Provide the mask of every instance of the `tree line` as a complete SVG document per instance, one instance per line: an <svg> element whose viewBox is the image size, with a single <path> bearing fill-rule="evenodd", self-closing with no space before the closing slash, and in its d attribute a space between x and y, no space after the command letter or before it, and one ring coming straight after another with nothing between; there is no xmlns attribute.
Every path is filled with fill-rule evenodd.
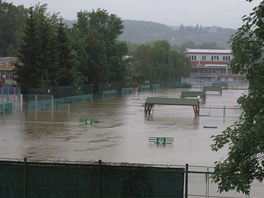
<svg viewBox="0 0 264 198"><path fill-rule="evenodd" d="M132 63L133 67L131 69L133 72L135 78L148 81L157 83L162 81L162 83L180 81L182 77L188 77L191 71L191 66L189 60L189 58L175 48L171 47L168 41L162 40L164 41L157 41L153 43L139 45L137 49L133 54Z"/></svg>
<svg viewBox="0 0 264 198"><path fill-rule="evenodd" d="M15 66L14 74L18 83L25 88L37 88L74 85L93 84L96 91L101 82L133 81L138 80L142 81L146 80L157 81L161 81L174 80L181 76L188 76L190 69L189 61L183 54L171 49L169 43L165 41L159 41L149 44L144 44L140 45L130 54L128 54L128 43L118 40L123 31L123 26L122 21L116 14L110 14L105 10L101 9L89 11L81 11L77 13L77 19L72 27L68 27L57 13L50 13L47 8L47 4L42 5L38 4L27 9L22 6L15 6L11 3L7 3L0 0L0 20L1 24L0 39L0 56L15 56L19 58L19 62ZM144 53L145 61L140 57L140 53ZM132 56L132 59L125 59L126 55Z"/></svg>

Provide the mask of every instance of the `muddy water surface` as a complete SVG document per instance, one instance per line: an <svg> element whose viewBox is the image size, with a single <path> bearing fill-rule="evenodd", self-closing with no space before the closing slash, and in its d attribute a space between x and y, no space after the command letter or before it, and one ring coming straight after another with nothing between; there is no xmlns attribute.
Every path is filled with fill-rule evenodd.
<svg viewBox="0 0 264 198"><path fill-rule="evenodd" d="M236 99L246 91L240 90L224 90L222 95L215 93L207 93L207 99L206 103L201 105L201 116L195 118L192 106L169 106L163 105L155 106L153 115L149 116L144 116L144 102L148 96L179 97L182 90L164 90L156 92L135 93L130 95L104 99L98 98L89 104L88 102L83 102L67 105L56 112L47 111L37 112L33 111L29 112L22 111L13 113L0 118L0 159L9 158L20 159L26 157L32 160L56 160L79 161L94 161L101 160L109 162L157 163L160 164L178 164L182 165L186 163L194 165L212 166L215 161L226 155L226 150L216 153L211 151L210 146L212 142L211 136L219 133L235 122L240 114L240 110L237 106ZM171 144L163 145L157 145L149 142L149 137L173 137L175 141ZM79 118L92 118L93 123L85 125L79 122ZM211 126L215 128L203 128L206 126Z"/></svg>

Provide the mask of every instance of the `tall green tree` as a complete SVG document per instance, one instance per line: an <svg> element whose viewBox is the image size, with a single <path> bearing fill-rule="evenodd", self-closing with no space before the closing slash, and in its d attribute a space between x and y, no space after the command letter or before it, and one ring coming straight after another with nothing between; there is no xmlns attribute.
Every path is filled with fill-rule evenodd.
<svg viewBox="0 0 264 198"><path fill-rule="evenodd" d="M28 17L26 21L26 24L24 32L25 35L23 39L23 43L20 48L21 52L20 59L21 63L17 64L14 70L18 82L25 87L31 87L31 85L35 85L37 84L36 80L37 80L36 72L38 65L38 57L39 51L38 53L39 38L38 36L36 23L33 16L33 8L30 8L29 11Z"/></svg>
<svg viewBox="0 0 264 198"><path fill-rule="evenodd" d="M56 51L57 43L55 37L56 22L57 16L55 15L50 15L47 11L46 5L37 5L33 8L32 6L29 10L29 15L26 21L26 25L23 38L22 36L22 45L21 45L19 58L23 64L17 65L15 71L18 81L24 86L33 88L42 87L49 87L55 85L55 80L54 76L57 70L56 66L58 63L58 54Z"/></svg>
<svg viewBox="0 0 264 198"><path fill-rule="evenodd" d="M58 66L58 70L56 76L56 85L59 86L79 85L78 77L75 75L79 73L77 72L76 71L76 67L77 63L76 59L77 57L76 53L72 50L70 42L70 33L68 29L62 21L62 17L57 25L57 40L58 42L57 49L59 53Z"/></svg>
<svg viewBox="0 0 264 198"><path fill-rule="evenodd" d="M144 44L139 46L135 52L133 56L133 64L135 68L133 75L136 76L143 74L143 79L148 81L155 82L172 82L178 80L182 77L186 77L190 75L191 69L190 60L185 55L170 47L170 45L167 41L161 40L163 41L157 41L149 45Z"/></svg>
<svg viewBox="0 0 264 198"><path fill-rule="evenodd" d="M21 30L23 29L27 14L27 10L22 6L16 6L11 3L8 3L4 1L0 0L0 52L0 56L16 56L17 44L18 39L17 38L19 35Z"/></svg>
<svg viewBox="0 0 264 198"><path fill-rule="evenodd" d="M74 57L70 54L72 53L64 24L58 18L57 14L50 14L47 9L47 4L42 5L37 5L29 9L29 11L20 47L19 57L21 64L16 65L14 72L15 72L18 82L24 87L31 88L47 87L69 85L73 83L73 75L72 70Z"/></svg>
<svg viewBox="0 0 264 198"><path fill-rule="evenodd" d="M224 147L228 147L228 154L226 159L216 162L215 171L212 179L219 184L219 190L222 191L236 190L244 193L249 194L252 181L255 179L262 182L264 177L264 99L263 95L264 87L264 11L264 1L262 1L253 11L249 16L244 16L243 19L244 23L231 38L231 45L234 58L231 62L231 68L234 73L244 73L249 81L248 92L239 98L238 102L241 106L243 112L239 120L233 125L229 127L220 134L213 137L214 141L212 148L215 152Z"/></svg>
<svg viewBox="0 0 264 198"><path fill-rule="evenodd" d="M78 55L79 62L78 66L82 76L81 79L84 79L83 83L93 83L95 86L96 91L100 82L111 81L116 81L124 79L125 75L127 71L127 67L125 62L123 58L127 52L127 47L125 43L117 40L118 36L122 33L123 27L122 20L114 14L110 14L105 10L98 9L90 12L82 11L77 13L77 21L74 25L73 30L74 40L76 41L74 45Z"/></svg>

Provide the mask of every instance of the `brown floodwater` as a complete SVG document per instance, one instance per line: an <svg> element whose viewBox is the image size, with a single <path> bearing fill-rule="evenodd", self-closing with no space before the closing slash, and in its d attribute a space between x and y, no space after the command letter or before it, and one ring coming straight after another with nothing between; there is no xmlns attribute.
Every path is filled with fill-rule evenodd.
<svg viewBox="0 0 264 198"><path fill-rule="evenodd" d="M213 92L207 94L207 100L205 104L201 104L201 116L195 118L192 106L173 106L159 105L155 106L152 116L144 116L144 104L147 97L152 96L179 97L181 93L182 89L173 89L154 92L134 93L129 95L113 97L105 99L97 98L91 103L87 102L72 103L61 108L57 108L57 111L16 111L10 114L0 117L0 158L17 159L22 159L26 157L31 160L93 161L102 160L108 162L155 163L156 164L178 164L183 165L187 163L194 165L213 166L214 162L220 159L226 155L226 150L217 153L212 151L210 147L212 143L211 136L222 132L223 130L237 121L241 111L237 105L236 100L245 90L224 90L222 95ZM149 141L149 137L172 137L174 141L172 144L161 145L157 145ZM80 123L80 118L92 118L92 124L84 124Z"/></svg>

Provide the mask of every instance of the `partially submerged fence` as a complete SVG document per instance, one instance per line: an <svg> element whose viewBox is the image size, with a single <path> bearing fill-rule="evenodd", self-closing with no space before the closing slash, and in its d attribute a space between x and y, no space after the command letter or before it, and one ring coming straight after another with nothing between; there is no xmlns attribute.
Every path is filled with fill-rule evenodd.
<svg viewBox="0 0 264 198"><path fill-rule="evenodd" d="M239 117L241 115L242 111L241 107L239 106L200 106L200 116L220 117Z"/></svg>
<svg viewBox="0 0 264 198"><path fill-rule="evenodd" d="M21 91L20 87L1 87L0 90L0 115L5 115L6 113L10 113L14 110L22 109L21 108L21 102L22 100L21 95Z"/></svg>

